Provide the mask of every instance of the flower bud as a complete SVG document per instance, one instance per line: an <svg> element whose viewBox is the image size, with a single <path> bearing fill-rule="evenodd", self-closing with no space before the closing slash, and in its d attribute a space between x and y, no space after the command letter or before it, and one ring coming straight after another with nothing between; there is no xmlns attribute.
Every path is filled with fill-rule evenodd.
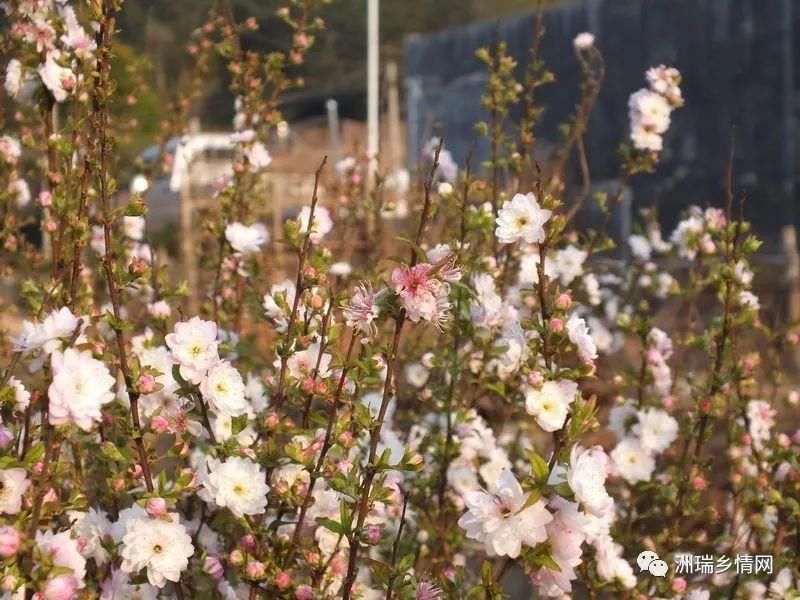
<svg viewBox="0 0 800 600"><path fill-rule="evenodd" d="M280 420L276 412L271 412L266 415L265 420L265 426L270 429L276 427L279 423Z"/></svg>
<svg viewBox="0 0 800 600"><path fill-rule="evenodd" d="M148 374L143 374L139 376L136 384L138 391L143 394L148 394L153 393L156 389L156 380L152 375Z"/></svg>
<svg viewBox="0 0 800 600"><path fill-rule="evenodd" d="M245 571L248 578L257 580L263 578L266 573L266 569L264 564L258 561L251 561L247 563Z"/></svg>
<svg viewBox="0 0 800 600"><path fill-rule="evenodd" d="M570 295L566 293L562 293L557 297L555 304L557 308L561 310L565 310L569 309L572 304L572 299Z"/></svg>
<svg viewBox="0 0 800 600"><path fill-rule="evenodd" d="M151 428L157 433L164 433L168 430L169 426L169 422L167 418L161 415L155 415L151 420Z"/></svg>
<svg viewBox="0 0 800 600"><path fill-rule="evenodd" d="M16 529L10 526L0 527L0 557L7 558L16 554L20 545L20 536Z"/></svg>
<svg viewBox="0 0 800 600"><path fill-rule="evenodd" d="M251 552L255 549L256 545L254 536L251 534L246 534L240 538L240 544L246 551Z"/></svg>
<svg viewBox="0 0 800 600"><path fill-rule="evenodd" d="M164 499L159 497L148 499L146 505L146 511L149 516L153 518L159 518L165 515L167 511L167 507L166 503Z"/></svg>
<svg viewBox="0 0 800 600"><path fill-rule="evenodd" d="M278 588L283 589L289 586L291 582L291 577L284 571L280 571L275 578L275 583Z"/></svg>
<svg viewBox="0 0 800 600"><path fill-rule="evenodd" d="M224 569L218 557L211 555L205 558L204 565L204 570L208 575L214 579L221 579L224 574Z"/></svg>
<svg viewBox="0 0 800 600"><path fill-rule="evenodd" d="M0 448L4 449L13 441L14 437L12 432L8 428L4 427L0 427Z"/></svg>
<svg viewBox="0 0 800 600"><path fill-rule="evenodd" d="M235 566L240 566L244 564L245 560L244 554L240 550L236 549L231 551L228 557L230 563Z"/></svg>
<svg viewBox="0 0 800 600"><path fill-rule="evenodd" d="M48 581L44 593L45 600L71 600L77 592L80 582L74 575L68 574L62 574Z"/></svg>
<svg viewBox="0 0 800 600"><path fill-rule="evenodd" d="M308 584L304 584L299 586L295 592L295 598L298 600L311 600L313 597L313 590Z"/></svg>

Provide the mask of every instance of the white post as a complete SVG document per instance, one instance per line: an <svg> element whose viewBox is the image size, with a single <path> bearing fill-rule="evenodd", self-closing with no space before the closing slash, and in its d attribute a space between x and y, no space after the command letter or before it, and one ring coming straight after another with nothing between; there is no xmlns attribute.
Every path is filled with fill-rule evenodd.
<svg viewBox="0 0 800 600"><path fill-rule="evenodd" d="M367 151L370 158L369 178L373 177L377 162L377 157L379 150L379 0L367 0L367 96L367 129Z"/></svg>

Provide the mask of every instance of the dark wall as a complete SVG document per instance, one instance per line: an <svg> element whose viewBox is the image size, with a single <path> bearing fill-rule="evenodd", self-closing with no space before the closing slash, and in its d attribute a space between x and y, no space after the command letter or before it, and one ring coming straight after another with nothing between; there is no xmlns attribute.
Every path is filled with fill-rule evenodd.
<svg viewBox="0 0 800 600"><path fill-rule="evenodd" d="M672 127L666 136L662 162L654 175L638 176L633 186L635 207L657 203L667 225L673 223L681 209L689 204L720 205L730 127L736 125L736 188L747 192L746 215L771 243L782 225L795 219L793 183L798 167L794 150L794 125L799 41L794 40L794 32L800 33L800 4L790 0L585 0L549 9L543 14L547 32L543 42L543 56L558 82L543 89L540 100L548 108L537 134L552 145L559 141L558 124L566 121L576 103L579 74L571 43L576 33L592 31L606 59L607 77L592 117L586 146L594 182L617 177L619 165L615 149L628 132L627 99L630 93L645 85L644 72L649 66L663 63L677 67L682 72L685 107L673 113ZM473 133L472 123L487 118L479 105L486 79L484 66L473 56L478 47L491 45L494 34L508 43L509 52L518 60L521 79L533 34L536 18L532 13L513 19L472 25L425 36L409 36L405 42L407 101L410 160L415 164L415 152L433 134L441 135L461 165L471 144L477 142L478 155L485 159L488 146Z"/></svg>

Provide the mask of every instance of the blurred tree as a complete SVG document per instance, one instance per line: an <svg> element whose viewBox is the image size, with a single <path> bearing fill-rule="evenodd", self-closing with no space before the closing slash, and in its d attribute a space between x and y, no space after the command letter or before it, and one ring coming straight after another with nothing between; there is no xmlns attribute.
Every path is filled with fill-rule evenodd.
<svg viewBox="0 0 800 600"><path fill-rule="evenodd" d="M152 80L161 99L170 99L173 82L180 82L189 62L185 47L192 31L204 21L212 4L210 0L126 0L119 21L121 36L131 47L147 56L153 64ZM304 65L298 66L298 73L306 79L308 87L315 95L342 94L351 97L365 89L366 35L366 0L335 0L321 12L327 24L326 30L320 34ZM528 0L381 0L381 41L384 57L400 58L403 38L411 32L427 33L449 27L498 17L535 8L537 3ZM237 20L255 16L259 22L259 30L246 35L243 40L244 46L266 52L285 49L290 43L288 28L273 14L283 4L282 0L230 0ZM214 126L226 126L232 113L230 97L224 89L228 74L220 69L207 83L207 94L199 115L206 122ZM543 0L545 6L562 0Z"/></svg>

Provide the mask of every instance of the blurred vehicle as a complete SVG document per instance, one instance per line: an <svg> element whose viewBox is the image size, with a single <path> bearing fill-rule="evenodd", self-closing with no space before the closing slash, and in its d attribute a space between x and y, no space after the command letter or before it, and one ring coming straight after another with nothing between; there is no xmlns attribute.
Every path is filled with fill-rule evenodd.
<svg viewBox="0 0 800 600"><path fill-rule="evenodd" d="M222 178L231 175L235 149L228 132L200 132L170 139L163 148L162 169L156 168L152 179L148 181L147 173L151 172L161 153L161 145L151 145L141 153L138 160L141 170L130 179L129 186L130 194L145 193L149 208L148 220L153 231L161 231L175 224L179 218L182 195L194 202L207 202L214 194L216 185Z"/></svg>

